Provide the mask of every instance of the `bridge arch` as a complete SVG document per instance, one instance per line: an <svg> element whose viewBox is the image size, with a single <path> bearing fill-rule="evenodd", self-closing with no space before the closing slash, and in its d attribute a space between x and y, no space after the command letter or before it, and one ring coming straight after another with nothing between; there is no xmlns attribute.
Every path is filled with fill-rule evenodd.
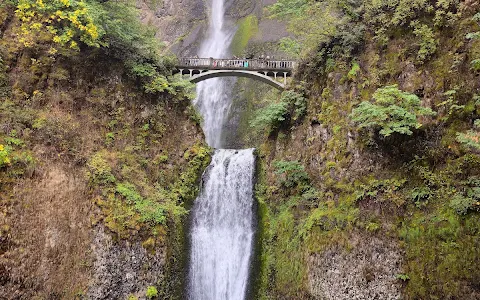
<svg viewBox="0 0 480 300"><path fill-rule="evenodd" d="M282 91L285 89L285 85L279 82L264 74L260 73L256 71L240 70L208 70L208 71L193 75L193 76L188 79L193 83L197 83L208 79L222 77L245 77L261 81L269 85Z"/></svg>

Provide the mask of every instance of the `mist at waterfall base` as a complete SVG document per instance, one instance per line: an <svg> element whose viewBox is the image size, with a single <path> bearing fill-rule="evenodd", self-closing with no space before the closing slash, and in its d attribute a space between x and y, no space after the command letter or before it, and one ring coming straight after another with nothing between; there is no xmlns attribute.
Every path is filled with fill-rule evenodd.
<svg viewBox="0 0 480 300"><path fill-rule="evenodd" d="M239 150L216 149L212 158L212 162L203 175L201 191L193 206L190 234L190 246L191 246L188 275L188 298L194 300L244 300L246 294L254 234L253 219L253 181L255 161L253 149ZM212 148L222 148L222 131L232 103L231 87L234 81L223 78L205 80L197 85L197 98L194 103L203 117L203 128L207 142ZM201 57L228 58L230 54L228 49L235 31L235 27L227 28L224 17L224 0L212 0L210 12L210 24L207 35L198 54Z"/></svg>

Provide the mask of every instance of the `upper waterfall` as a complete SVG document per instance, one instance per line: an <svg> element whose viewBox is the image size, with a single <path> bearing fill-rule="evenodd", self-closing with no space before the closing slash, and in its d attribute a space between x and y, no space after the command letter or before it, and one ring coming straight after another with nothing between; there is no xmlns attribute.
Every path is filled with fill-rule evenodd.
<svg viewBox="0 0 480 300"><path fill-rule="evenodd" d="M197 97L194 102L203 117L203 129L206 136L207 143L214 148L222 148L222 132L231 104L231 79L216 78L197 84ZM206 38L202 43L198 56L205 57L226 58L230 56L229 49L231 41L235 32L234 26L227 28L224 17L225 11L224 4L224 0L212 0L210 10L210 23Z"/></svg>

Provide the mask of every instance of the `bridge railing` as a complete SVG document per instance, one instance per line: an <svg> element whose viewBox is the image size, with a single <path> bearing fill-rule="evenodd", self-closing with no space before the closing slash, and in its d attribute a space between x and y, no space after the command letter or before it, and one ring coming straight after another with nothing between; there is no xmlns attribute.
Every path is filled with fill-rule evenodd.
<svg viewBox="0 0 480 300"><path fill-rule="evenodd" d="M222 69L237 69L260 70L267 70L272 71L276 70L283 71L292 71L295 66L295 61L283 60L252 59L224 59L202 58L181 58L179 62L179 67L184 68L193 68Z"/></svg>

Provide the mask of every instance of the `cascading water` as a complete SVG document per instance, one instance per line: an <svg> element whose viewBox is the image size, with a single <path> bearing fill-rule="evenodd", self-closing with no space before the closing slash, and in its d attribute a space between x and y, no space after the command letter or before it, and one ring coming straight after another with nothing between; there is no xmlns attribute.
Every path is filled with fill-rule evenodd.
<svg viewBox="0 0 480 300"><path fill-rule="evenodd" d="M246 294L254 232L253 219L253 181L255 160L253 149L239 150L217 149L214 154L210 165L203 176L203 186L193 208L191 234L191 244L188 291L188 298L194 300L243 300ZM222 130L231 105L231 96L227 87L229 79L211 79L197 84L197 97L195 104L204 118L203 127L208 144L216 149L222 147ZM209 31L198 55L204 57L224 58L229 56L228 50L235 28L227 29L224 24L224 0L212 0Z"/></svg>
<svg viewBox="0 0 480 300"><path fill-rule="evenodd" d="M205 182L201 195L197 198L194 208L192 233L190 276L190 299L215 299L244 300L248 278L253 233L252 220L252 198L254 163L253 149L245 150L217 150L205 175Z"/></svg>
<svg viewBox="0 0 480 300"><path fill-rule="evenodd" d="M216 78L201 82L197 84L197 97L194 104L195 104L204 118L203 127L207 141L210 146L217 148L221 148L222 134L222 130L231 105L231 95L227 85L232 82L227 79ZM209 29L207 34L207 38L203 41L198 55L201 57L228 58L230 55L228 50L233 36L235 32L235 28L226 28L224 20L224 0L212 0Z"/></svg>

